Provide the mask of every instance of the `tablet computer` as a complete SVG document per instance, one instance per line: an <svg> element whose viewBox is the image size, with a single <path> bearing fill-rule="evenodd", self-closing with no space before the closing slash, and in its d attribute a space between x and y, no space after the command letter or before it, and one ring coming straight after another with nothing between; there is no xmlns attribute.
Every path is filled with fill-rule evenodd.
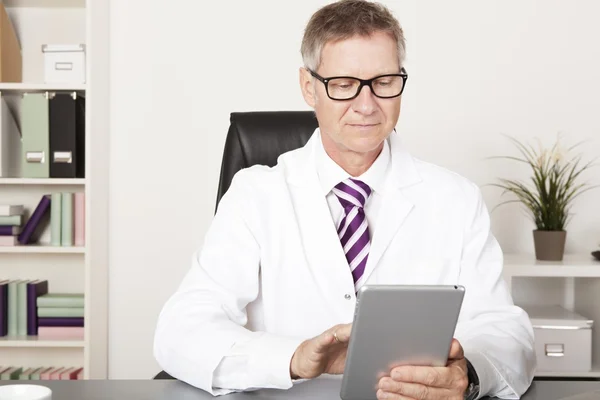
<svg viewBox="0 0 600 400"><path fill-rule="evenodd" d="M440 366L446 365L465 290L463 286L445 285L424 286L420 285L364 285L357 294L357 300L340 395L343 400L376 400L377 384L382 376L387 376L394 367L402 365L417 365Z"/></svg>

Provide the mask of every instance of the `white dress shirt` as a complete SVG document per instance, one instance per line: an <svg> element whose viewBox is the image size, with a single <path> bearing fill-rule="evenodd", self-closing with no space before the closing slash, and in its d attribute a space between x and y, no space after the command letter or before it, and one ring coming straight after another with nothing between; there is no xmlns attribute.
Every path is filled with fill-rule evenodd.
<svg viewBox="0 0 600 400"><path fill-rule="evenodd" d="M352 322L355 300L353 280L336 232L344 212L331 188L350 176L329 158L324 150L318 128L306 146L281 157L276 167L255 166L238 173L220 204L202 249L195 254L190 271L163 309L157 325L154 352L163 369L180 379L216 395L260 388L290 388L293 384L289 369L291 358L302 341L315 336L334 325ZM481 389L480 394L517 399L532 381L535 364L532 328L526 314L513 304L501 275L502 252L490 232L488 215L478 188L458 175L412 158L404 149L394 131L370 169L358 178L374 190L364 208L371 236L371 248L365 273L372 284L461 284L467 288L456 333L479 377Z"/></svg>
<svg viewBox="0 0 600 400"><path fill-rule="evenodd" d="M390 156L390 150L388 142L385 140L383 149L368 170L361 175L353 178L362 181L370 187L372 192L364 207L365 215L367 219L368 227L370 234L373 235L376 227L378 214L380 208L386 180L388 176ZM323 190L323 194L326 198L335 226L338 227L345 214L343 209L337 197L332 190L337 184L345 180L351 176L328 156L322 145L316 147L316 152L317 172L320 184Z"/></svg>

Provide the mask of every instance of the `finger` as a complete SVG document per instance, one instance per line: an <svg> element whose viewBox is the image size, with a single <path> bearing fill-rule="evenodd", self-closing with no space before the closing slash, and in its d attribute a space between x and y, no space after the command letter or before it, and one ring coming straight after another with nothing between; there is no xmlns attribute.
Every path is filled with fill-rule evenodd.
<svg viewBox="0 0 600 400"><path fill-rule="evenodd" d="M313 339L313 352L320 354L326 353L332 345L336 343L332 332L325 332L318 336Z"/></svg>
<svg viewBox="0 0 600 400"><path fill-rule="evenodd" d="M451 393L448 389L429 387L425 385L414 383L397 382L391 378L387 377L379 380L379 388L385 392L389 392L398 394L407 397L419 400L432 399L440 399L449 397Z"/></svg>
<svg viewBox="0 0 600 400"><path fill-rule="evenodd" d="M344 343L348 343L350 339L352 325L350 324L345 324L347 325L342 325L334 331L337 337L339 342Z"/></svg>
<svg viewBox="0 0 600 400"><path fill-rule="evenodd" d="M398 382L413 383L421 384L430 387L436 387L441 388L450 387L452 380L451 368L445 367L413 366L401 366L393 369L390 375L392 379Z"/></svg>
<svg viewBox="0 0 600 400"><path fill-rule="evenodd" d="M464 358L464 351L461 344L460 343L457 339L453 339L451 345L449 354L449 358L452 359L459 359Z"/></svg>
<svg viewBox="0 0 600 400"><path fill-rule="evenodd" d="M415 400L413 399L396 393L390 392L386 392L381 389L377 391L376 395L378 400Z"/></svg>

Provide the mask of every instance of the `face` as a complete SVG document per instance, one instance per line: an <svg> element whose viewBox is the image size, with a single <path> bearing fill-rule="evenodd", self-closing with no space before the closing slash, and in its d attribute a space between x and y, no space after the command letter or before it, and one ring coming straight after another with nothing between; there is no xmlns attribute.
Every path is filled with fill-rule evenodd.
<svg viewBox="0 0 600 400"><path fill-rule="evenodd" d="M305 100L315 111L322 134L323 145L328 152L378 153L384 141L395 127L399 117L401 102L401 97L382 99L373 95L369 87L364 86L358 96L352 100L340 101L333 100L328 97L324 84L311 76L309 72L300 68L300 83ZM316 72L324 78L336 76L350 76L362 79L369 79L379 75L399 72L397 45L390 35L383 33L377 33L367 37L354 37L346 40L325 44L321 56L321 64Z"/></svg>

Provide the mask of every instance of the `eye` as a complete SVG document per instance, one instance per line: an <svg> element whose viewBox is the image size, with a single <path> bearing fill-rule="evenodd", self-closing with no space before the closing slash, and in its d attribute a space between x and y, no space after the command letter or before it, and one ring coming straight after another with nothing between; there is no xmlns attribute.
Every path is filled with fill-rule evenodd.
<svg viewBox="0 0 600 400"><path fill-rule="evenodd" d="M382 79L384 80L380 80L376 81L376 84L381 87L386 87L391 85L392 83L393 82L389 79Z"/></svg>
<svg viewBox="0 0 600 400"><path fill-rule="evenodd" d="M330 81L330 87L336 90L349 90L355 87L356 87L357 83L356 81L349 79L337 79Z"/></svg>

